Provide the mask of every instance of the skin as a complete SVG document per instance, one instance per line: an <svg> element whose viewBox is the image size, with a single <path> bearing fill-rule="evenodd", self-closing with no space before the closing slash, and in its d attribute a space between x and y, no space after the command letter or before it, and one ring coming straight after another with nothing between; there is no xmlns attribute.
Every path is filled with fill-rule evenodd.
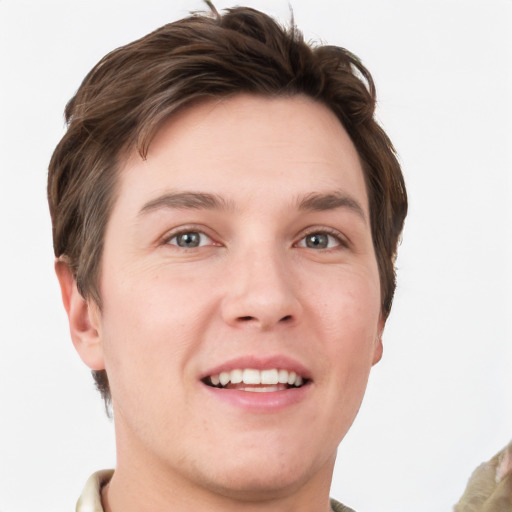
<svg viewBox="0 0 512 512"><path fill-rule="evenodd" d="M301 96L274 99L241 95L219 101L206 101L176 115L156 134L145 162L135 152L121 165L117 198L106 231L100 283L102 310L80 296L67 266L59 261L56 266L74 344L84 362L92 369L106 369L112 390L118 457L116 472L102 496L106 511L165 510L281 510L308 511L329 510L329 491L337 447L353 422L363 397L371 367L382 354L379 274L371 237L367 193L357 151L338 120L327 107ZM309 380L294 400L272 398L271 392L255 403L255 393L242 392L249 403L220 399L221 390L213 390L200 380L206 374L241 356L261 362L276 357L303 367ZM176 208L176 198L163 200L161 195L191 193L213 194L221 203L215 207L191 207L190 196L178 196L185 206ZM180 247L184 233L201 233L198 247ZM328 205L326 200L305 201L313 194L337 198Z"/></svg>

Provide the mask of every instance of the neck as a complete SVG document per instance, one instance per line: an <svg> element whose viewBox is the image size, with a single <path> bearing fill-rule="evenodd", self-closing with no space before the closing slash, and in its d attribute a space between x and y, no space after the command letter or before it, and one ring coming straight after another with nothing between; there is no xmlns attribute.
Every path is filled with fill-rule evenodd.
<svg viewBox="0 0 512 512"><path fill-rule="evenodd" d="M157 495L148 492L140 486L127 488L117 478L113 477L112 482L103 487L101 496L104 512L117 512L121 510L125 512L133 512L147 509L157 512L188 512L192 510L205 509L214 512L323 512L331 512L328 493L321 498L310 495L303 498L299 493L294 495L277 498L254 500L244 500L218 495L203 496L199 493L186 495L173 487L167 488L165 493Z"/></svg>
<svg viewBox="0 0 512 512"><path fill-rule="evenodd" d="M335 455L330 458L318 471L282 488L228 491L224 489L216 489L191 480L167 467L163 463L145 458L134 458L118 453L118 463L112 480L102 489L102 500L104 512L137 512L141 510L151 510L155 512L188 512L194 510L206 510L213 512L330 512L329 494Z"/></svg>

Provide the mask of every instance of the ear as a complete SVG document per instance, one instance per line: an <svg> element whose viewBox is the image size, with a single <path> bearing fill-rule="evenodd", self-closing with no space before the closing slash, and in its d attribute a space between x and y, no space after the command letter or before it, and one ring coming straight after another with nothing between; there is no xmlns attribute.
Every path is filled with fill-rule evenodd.
<svg viewBox="0 0 512 512"><path fill-rule="evenodd" d="M99 321L99 308L95 304L85 300L78 290L75 279L67 263L61 259L55 260L55 269L61 290L63 304L68 316L70 331L73 344L82 360L87 366L93 370L101 370L105 369L101 339L98 331Z"/></svg>
<svg viewBox="0 0 512 512"><path fill-rule="evenodd" d="M383 352L383 348L382 337L385 325L385 320L381 315L379 318L377 336L375 342L372 364L373 365L379 362L382 357Z"/></svg>

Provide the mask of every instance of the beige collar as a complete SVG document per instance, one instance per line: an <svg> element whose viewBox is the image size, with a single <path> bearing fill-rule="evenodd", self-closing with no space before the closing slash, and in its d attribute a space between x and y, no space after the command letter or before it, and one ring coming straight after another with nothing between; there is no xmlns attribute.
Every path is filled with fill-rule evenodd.
<svg viewBox="0 0 512 512"><path fill-rule="evenodd" d="M104 512L101 501L101 488L109 482L115 470L101 470L90 476L85 485L81 495L76 504L76 512Z"/></svg>

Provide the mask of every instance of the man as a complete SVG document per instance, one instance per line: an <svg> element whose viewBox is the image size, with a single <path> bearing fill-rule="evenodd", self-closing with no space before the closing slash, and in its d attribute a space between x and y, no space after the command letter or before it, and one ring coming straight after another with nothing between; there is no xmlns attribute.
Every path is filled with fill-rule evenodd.
<svg viewBox="0 0 512 512"><path fill-rule="evenodd" d="M344 49L327 46L309 47L295 28L284 30L266 15L248 8L235 8L223 14L195 15L164 27L106 56L88 75L66 109L68 128L50 162L48 188L57 271L74 345L83 361L92 369L98 388L115 415L117 469L92 476L76 509L132 512L136 510L351 510L328 498L337 447L357 415L371 367L381 358L383 331L395 290L394 260L407 208L404 180L391 143L374 119L375 91L371 76L358 59Z"/></svg>

